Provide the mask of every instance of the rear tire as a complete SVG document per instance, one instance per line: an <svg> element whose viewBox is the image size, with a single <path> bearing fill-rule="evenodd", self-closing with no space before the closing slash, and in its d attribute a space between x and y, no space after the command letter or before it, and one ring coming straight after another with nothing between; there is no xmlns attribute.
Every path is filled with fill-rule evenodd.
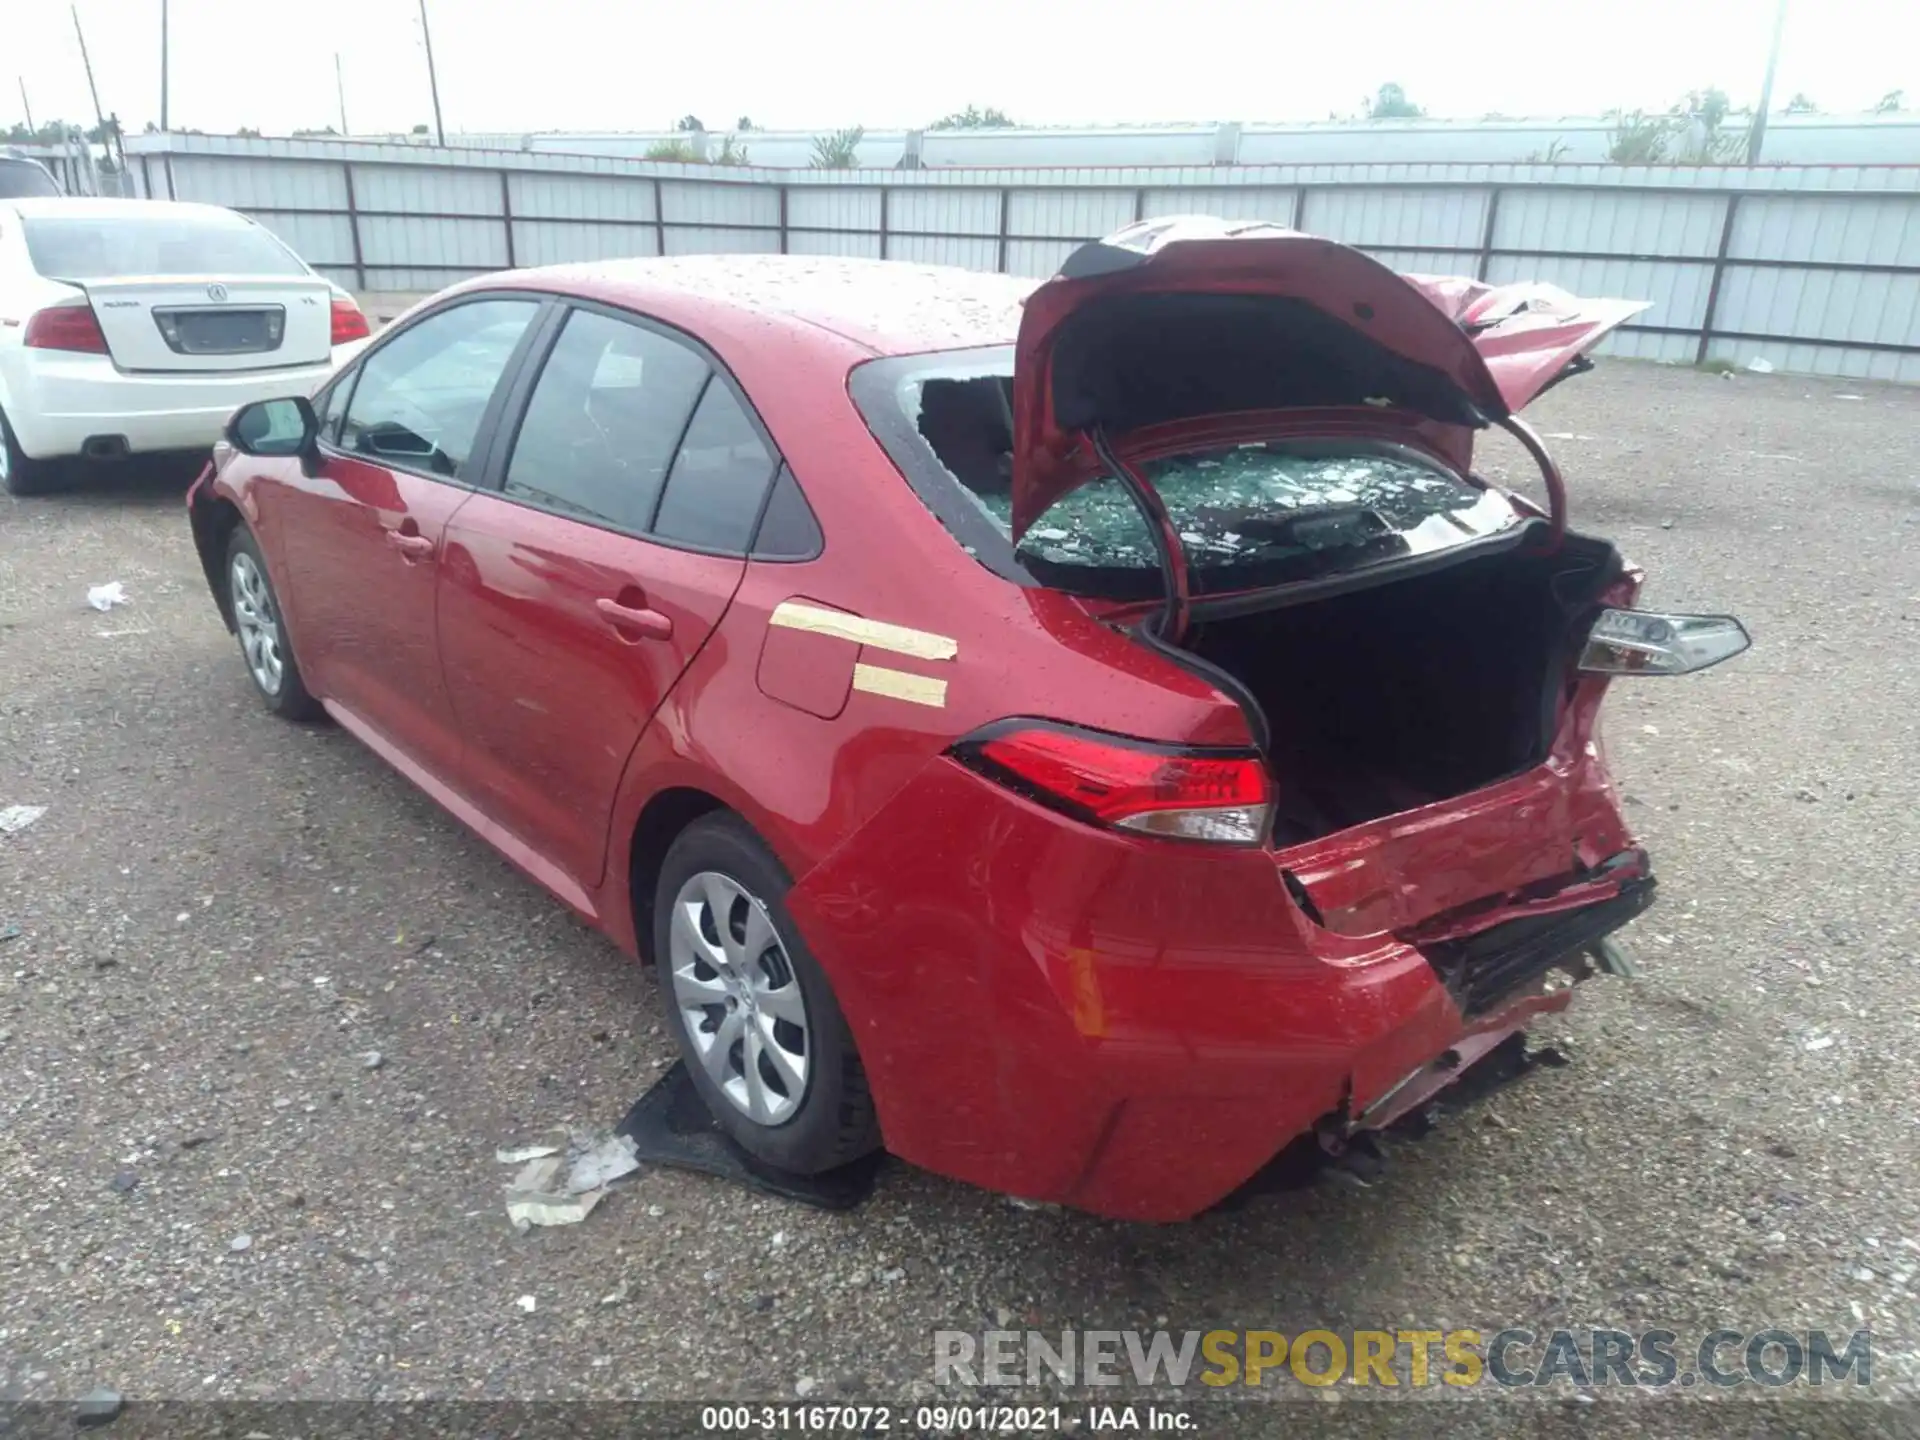
<svg viewBox="0 0 1920 1440"><path fill-rule="evenodd" d="M61 488L65 477L60 462L36 460L25 455L4 412L0 410L0 486L14 496L29 496L50 493Z"/></svg>
<svg viewBox="0 0 1920 1440"><path fill-rule="evenodd" d="M256 541L244 524L236 524L227 547L225 576L230 610L248 672L267 709L282 718L295 721L318 719L324 712L305 686L284 627L281 608L268 575L265 560Z"/></svg>
<svg viewBox="0 0 1920 1440"><path fill-rule="evenodd" d="M747 1152L770 1166L796 1174L817 1174L848 1163L879 1147L880 1135L863 1067L826 976L809 952L783 901L791 883L772 852L737 815L713 813L694 822L674 841L663 862L655 891L653 952L671 1026L691 1078L717 1121Z"/></svg>

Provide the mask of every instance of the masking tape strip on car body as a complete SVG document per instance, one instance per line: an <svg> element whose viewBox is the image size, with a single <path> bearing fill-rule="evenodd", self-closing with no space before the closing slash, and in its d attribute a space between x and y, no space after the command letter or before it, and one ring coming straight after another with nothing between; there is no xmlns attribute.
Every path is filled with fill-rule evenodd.
<svg viewBox="0 0 1920 1440"><path fill-rule="evenodd" d="M889 668L859 663L855 663L851 687L856 690L937 708L945 708L947 681Z"/></svg>
<svg viewBox="0 0 1920 1440"><path fill-rule="evenodd" d="M859 616L792 601L784 601L775 608L768 621L772 625L840 638L873 648L925 660L950 660L957 656L957 641L953 638L868 619Z"/></svg>

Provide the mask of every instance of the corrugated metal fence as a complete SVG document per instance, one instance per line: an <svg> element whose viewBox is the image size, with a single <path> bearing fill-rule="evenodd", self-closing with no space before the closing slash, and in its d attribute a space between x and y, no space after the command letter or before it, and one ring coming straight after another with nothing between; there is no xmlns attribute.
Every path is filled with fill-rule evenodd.
<svg viewBox="0 0 1920 1440"><path fill-rule="evenodd" d="M1652 299L1654 308L1607 343L1613 353L1667 361L1766 360L1783 370L1920 381L1920 167L1624 167L1608 165L1281 165L907 171L791 171L365 143L156 136L129 142L134 179L144 194L223 203L258 217L326 273L356 290L428 290L489 270L596 258L746 251L867 256L1048 276L1074 246L1148 215L1197 212L1277 221L1353 243L1399 269L1549 281L1578 292Z"/></svg>

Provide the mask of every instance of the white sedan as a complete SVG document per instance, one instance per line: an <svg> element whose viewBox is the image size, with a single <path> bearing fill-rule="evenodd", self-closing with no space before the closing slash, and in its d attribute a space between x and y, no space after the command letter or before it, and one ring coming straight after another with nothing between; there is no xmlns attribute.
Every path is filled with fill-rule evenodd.
<svg viewBox="0 0 1920 1440"><path fill-rule="evenodd" d="M246 217L221 207L177 202L62 197L0 200L0 485L17 495L55 488L73 457L105 460L139 454L210 448L235 408L255 400L312 391L366 342L369 324L350 296L313 270L270 232Z"/></svg>

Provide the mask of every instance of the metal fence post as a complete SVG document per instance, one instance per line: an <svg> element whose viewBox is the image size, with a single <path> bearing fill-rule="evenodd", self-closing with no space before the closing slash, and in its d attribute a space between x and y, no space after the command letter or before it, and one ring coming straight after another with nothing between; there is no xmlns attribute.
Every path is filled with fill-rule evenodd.
<svg viewBox="0 0 1920 1440"><path fill-rule="evenodd" d="M996 268L998 273L1008 273L1010 202L1010 188L1002 187L999 196L999 206Z"/></svg>
<svg viewBox="0 0 1920 1440"><path fill-rule="evenodd" d="M1502 192L1499 187L1495 186L1488 190L1482 240L1477 262L1476 278L1485 281L1488 277L1494 244L1499 204Z"/></svg>
<svg viewBox="0 0 1920 1440"><path fill-rule="evenodd" d="M785 184L780 184L778 191L779 254L789 254L789 187Z"/></svg>
<svg viewBox="0 0 1920 1440"><path fill-rule="evenodd" d="M1707 359L1725 267L1735 226L1740 194L1732 191L1727 197L1725 216L1711 275L1696 354L1696 365L1703 364Z"/></svg>
<svg viewBox="0 0 1920 1440"><path fill-rule="evenodd" d="M514 219L511 201L509 173L503 170L499 172L501 205L505 237L506 268L511 269L518 268L517 264L514 231Z"/></svg>
<svg viewBox="0 0 1920 1440"><path fill-rule="evenodd" d="M651 178L652 193L655 212L654 222L656 235L656 255L666 256L665 237L665 225L663 205L663 194L661 182L657 175Z"/></svg>
<svg viewBox="0 0 1920 1440"><path fill-rule="evenodd" d="M342 162L346 199L356 291L363 292L367 290L367 276L356 199L352 162Z"/></svg>
<svg viewBox="0 0 1920 1440"><path fill-rule="evenodd" d="M891 187L883 185L880 190L879 231L879 255L881 259L889 259L889 220Z"/></svg>

